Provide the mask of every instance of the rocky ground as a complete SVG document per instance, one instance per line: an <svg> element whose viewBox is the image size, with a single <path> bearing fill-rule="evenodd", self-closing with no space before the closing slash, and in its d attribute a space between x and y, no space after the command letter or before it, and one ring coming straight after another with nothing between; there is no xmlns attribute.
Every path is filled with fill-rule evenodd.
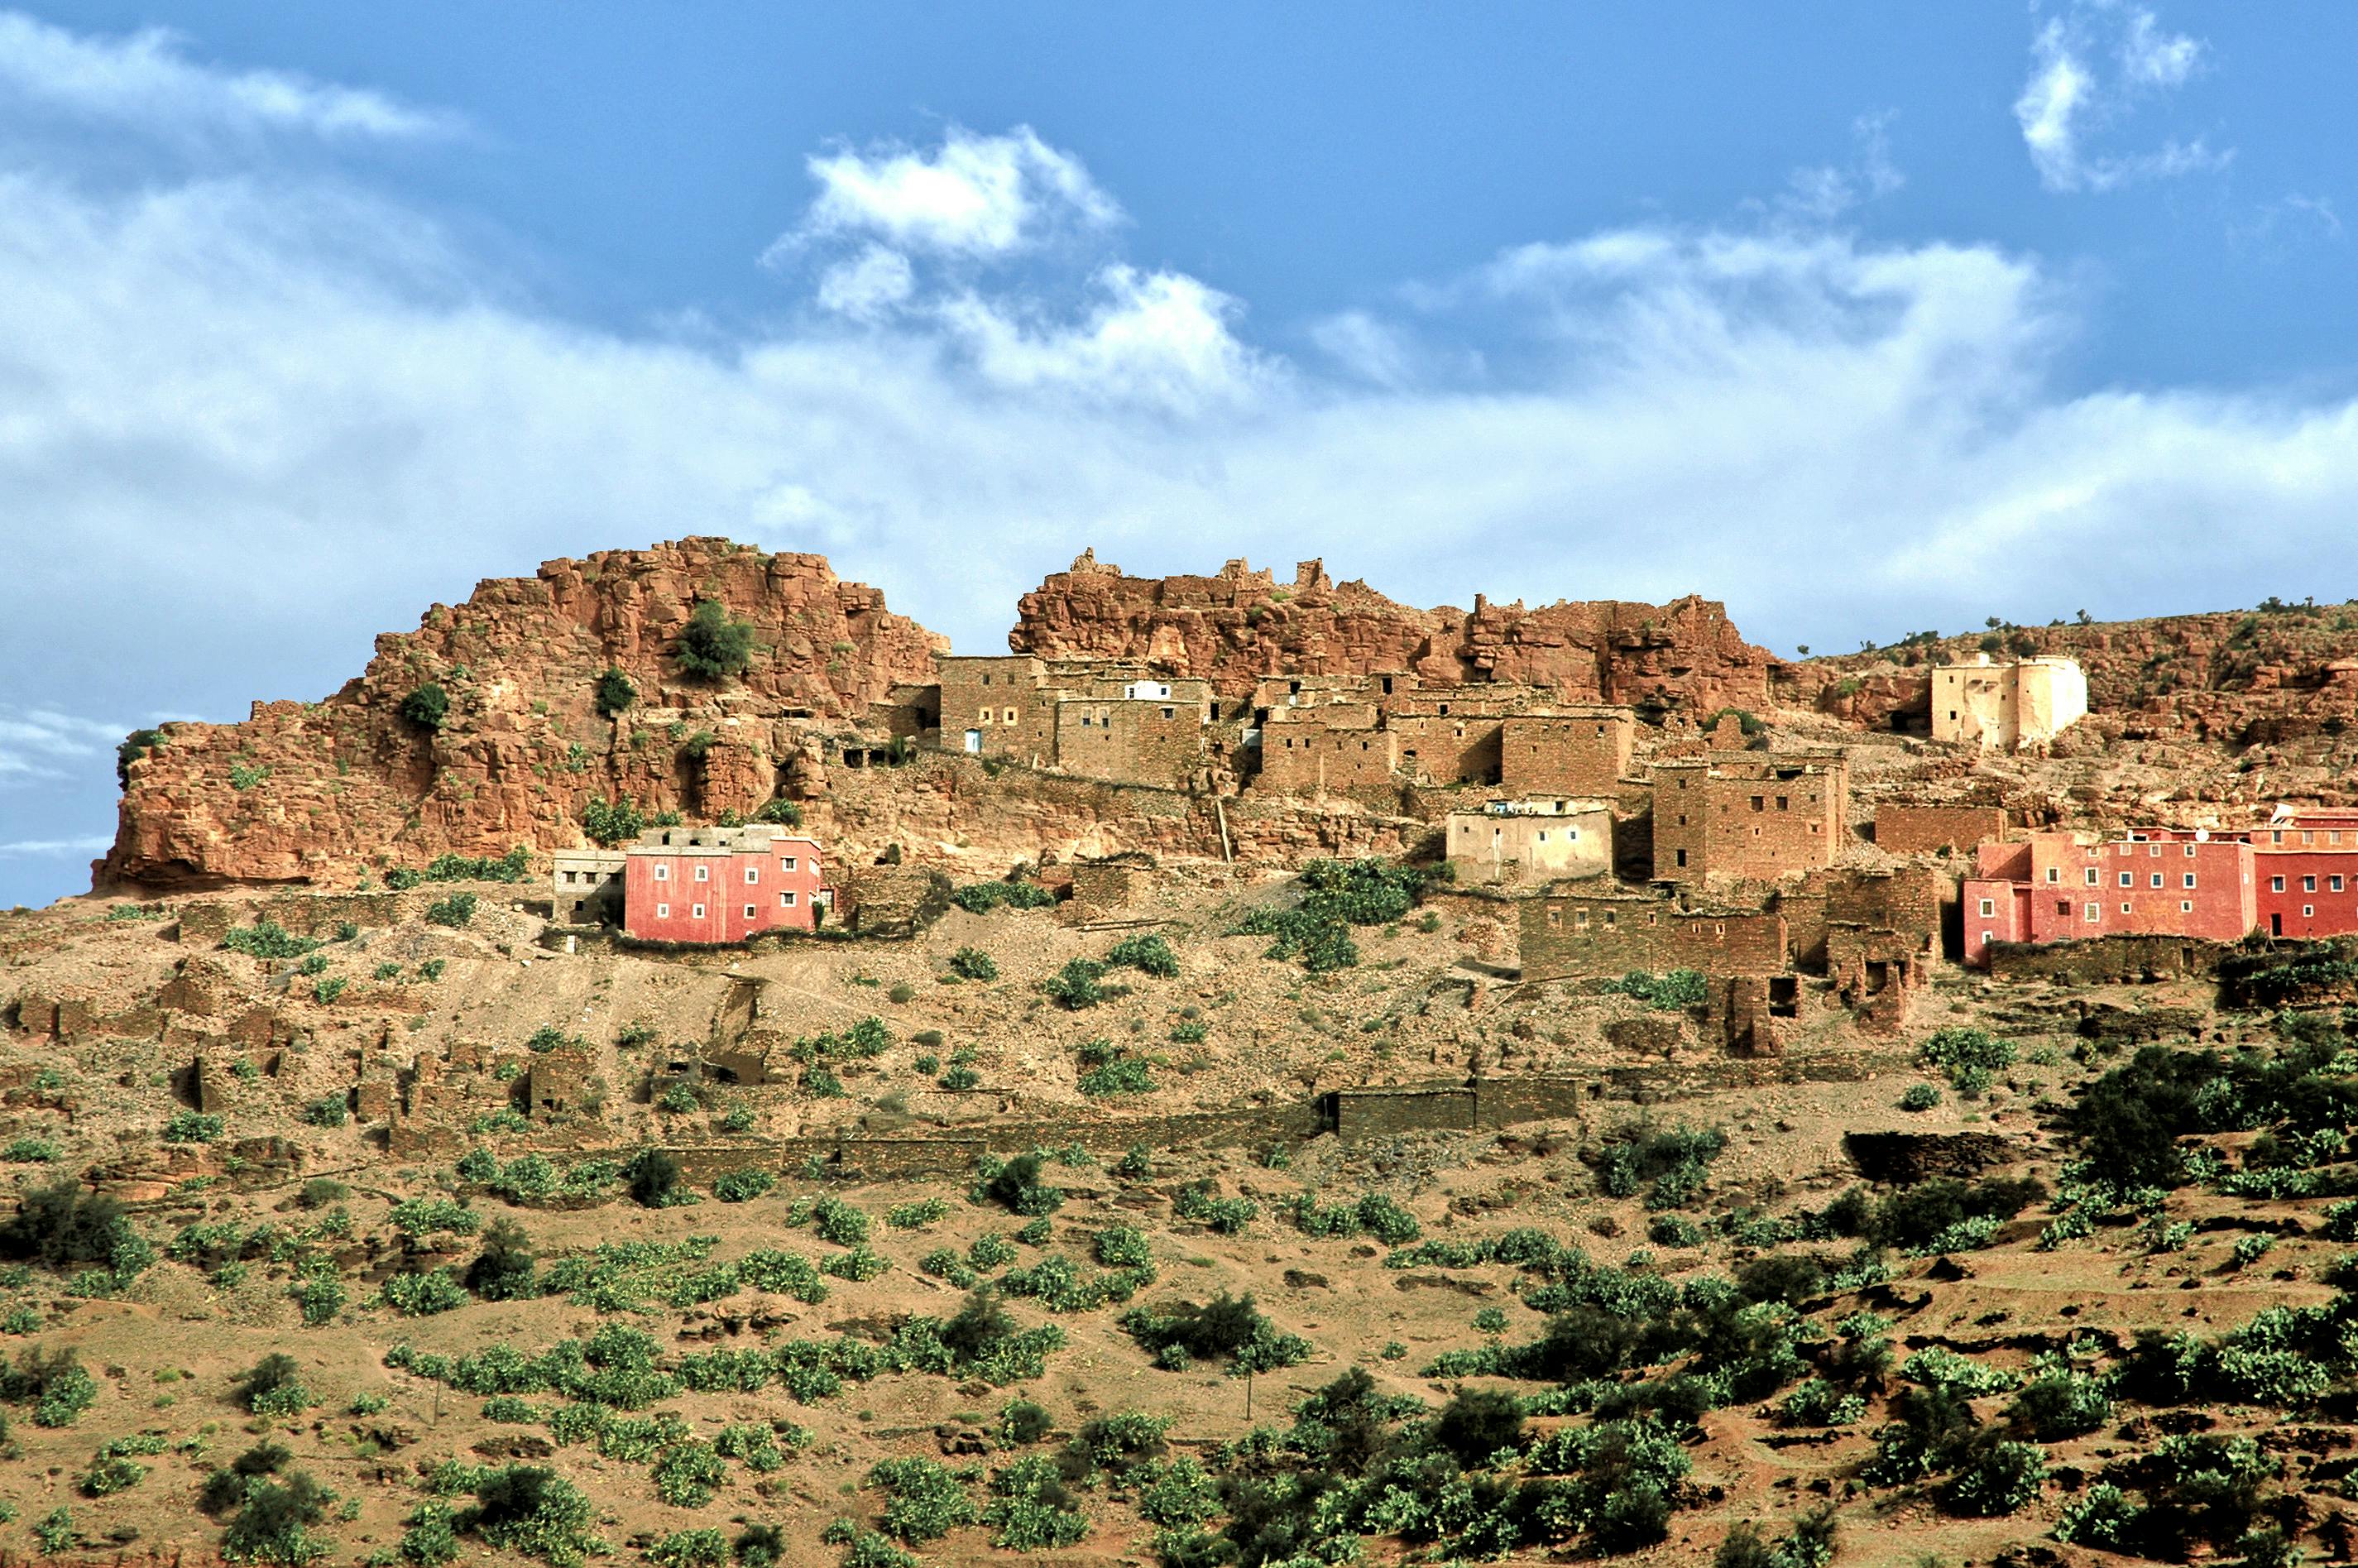
<svg viewBox="0 0 2358 1568"><path fill-rule="evenodd" d="M2253 1434L2249 1489L2320 1546L2347 1469L2340 1362L2289 1394L2246 1368L2234 1393L2162 1401L2125 1369L2137 1329L2227 1334L2272 1309L2331 1303L2339 1226L2320 1198L2227 1196L2217 1181L2090 1197L2063 1114L2121 1052L2079 1033L2092 1006L2157 1014L2168 1045L2279 1042L2268 1016L2212 1011L2208 986L2010 989L1947 971L1897 1042L1825 1026L1794 1057L1847 1056L1852 1077L1680 1092L1717 1059L1689 1043L1553 1122L1288 1144L1124 1148L1120 1122L1292 1105L1337 1087L1626 1068L1604 1031L1648 1010L1631 997L1510 983L1510 939L1479 906L1450 898L1357 933L1359 965L1315 977L1233 929L1246 910L1291 903L1286 872L1213 870L1160 877L1119 929L1078 928L1052 910L953 913L913 943L801 945L698 960L545 948L528 892L488 882L462 927L409 916L295 957L254 959L196 935L204 898L131 919L103 900L0 919L0 995L92 1004L68 1041L18 1024L5 1039L5 1152L21 1194L80 1173L127 1207L34 1236L19 1221L0 1315L16 1336L0 1545L67 1553L178 1549L396 1562L518 1551L563 1563L592 1535L621 1558L871 1563L920 1559L1268 1561L1334 1550L1705 1561L1746 1521L1775 1550L1813 1507L1832 1506L1842 1563L2098 1561L2051 1535L2113 1474L2189 1435ZM1865 1180L1846 1134L1914 1133L1919 1158L1978 1148L1972 1183L2034 1177L2095 1222L2041 1249L2059 1202L2039 1198L1940 1246L1876 1245L1806 1219ZM1959 1504L1949 1454L1904 1477L1876 1462L1909 1399L1961 1376L1935 1347L1973 1363L1964 1418L1997 1444L2020 1379L2071 1361L2105 1413L2033 1440L2040 1471L1992 1513ZM846 1129L917 1139L1064 1117L1077 1136L1044 1141L1030 1214L982 1194L982 1175L834 1182L764 1153L777 1140ZM782 1055L786 1083L653 1095L664 1062L704 1043L744 980L763 982L760 1030L841 1041L880 1020L875 1055L817 1054L844 1093ZM481 1060L483 1095L407 1119L449 1140L431 1153L392 1154L382 1119L327 1120L378 1062ZM1268 1326L1244 1351L1162 1367L1124 1314L1249 1293ZM544 1027L579 1043L604 1091L593 1115L503 1119L503 1063L528 1071ZM1573 1344L1608 1345L1627 1324L1685 1321L1689 1336L1585 1377L1498 1358L1561 1323ZM1145 932L1165 938L1178 973L1109 972L1124 994L1068 1010L1042 989L1065 965ZM1286 1534L1307 1477L1336 1476L1337 1500L1390 1473L1419 1476L1435 1508L1358 1499L1346 1524ZM1510 1392L1527 1411L1504 1455L1435 1449L1470 1390ZM1978 1025L2009 1043L2011 1060L1963 1093L1916 1052L1937 1031ZM946 1357L934 1334L994 1281L1016 1345L998 1360ZM1638 1128L1724 1133L1673 1182L1611 1176ZM741 1149L647 1206L624 1172L640 1149ZM1378 1436L1336 1458L1337 1416L1297 1408L1356 1366L1373 1380L1353 1397ZM1889 1370L1835 1386L1860 1311L1888 1319ZM499 1512L513 1466L570 1483L524 1524ZM1151 1088L1093 1097L1082 1077L1104 1059L1141 1061ZM221 1122L193 1113L184 1069L197 1053L217 1059ZM1807 1386L1858 1396L1833 1425L1786 1407ZM247 1375L276 1354L296 1391L254 1398ZM1639 1459L1580 1451L1582 1432L1641 1437ZM2223 1169L2252 1163L2250 1126L2218 1140ZM998 977L946 982L960 953L988 955ZM1712 1314L1732 1277L1766 1304ZM1812 1260L1783 1281L1752 1272L1763 1258ZM1652 1487L1662 1516L1632 1523L1627 1498ZM1871 1199L1927 1191L1886 1168ZM521 1251L531 1281L479 1265ZM534 1362L568 1345L604 1359Z"/></svg>

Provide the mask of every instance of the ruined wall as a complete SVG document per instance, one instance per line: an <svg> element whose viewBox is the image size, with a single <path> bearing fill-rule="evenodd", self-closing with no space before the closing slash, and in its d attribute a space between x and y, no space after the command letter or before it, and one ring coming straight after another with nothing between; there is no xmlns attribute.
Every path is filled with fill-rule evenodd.
<svg viewBox="0 0 2358 1568"><path fill-rule="evenodd" d="M941 639L887 610L878 590L838 579L817 555L768 555L717 538L694 539L545 564L535 577L484 580L463 605L432 607L415 633L382 635L366 672L322 702L259 702L243 724L166 724L161 742L130 763L115 844L96 873L101 885L206 887L231 881L346 881L370 867L421 863L444 851L494 856L519 843L544 849L580 846L580 809L589 799L632 796L646 810L707 808L683 742L703 730L724 749L715 794L768 795L801 749L804 726L859 723L900 684L929 680ZM679 633L698 600L714 600L751 624L760 647L745 677L714 686L684 676L674 655ZM444 687L450 708L438 731L423 729L399 716L404 700L428 681ZM638 688L637 704L609 720L593 705L600 675L618 666Z"/></svg>
<svg viewBox="0 0 2358 1568"><path fill-rule="evenodd" d="M1252 794L1219 801L1163 789L987 765L981 758L927 752L902 769L839 772L827 797L809 806L808 827L828 845L831 862L839 867L871 859L894 843L912 862L957 866L963 876L975 874L977 851L1008 863L1052 850L1060 860L1096 859L1137 850L1163 859L1222 860L1221 821L1225 815L1235 859L1293 866L1321 856L1401 855L1418 848L1436 831L1426 823L1369 812L1347 802L1319 803Z"/></svg>
<svg viewBox="0 0 2358 1568"><path fill-rule="evenodd" d="M2058 979L2084 984L2136 981L2147 976L2169 977L2205 974L2214 970L2221 957L2232 950L2227 945L2197 938L2158 935L2123 935L2041 944L1991 943L1986 949L1991 976L2006 980Z"/></svg>
<svg viewBox="0 0 2358 1568"><path fill-rule="evenodd" d="M1022 598L1009 645L1017 653L1145 660L1168 672L1209 679L1223 696L1243 697L1262 676L1284 673L1313 676L1408 671L1429 682L1503 681L1543 687L1562 700L1669 707L1697 713L1768 706L1768 654L1742 641L1720 604L1691 597L1660 606L1617 601L1563 601L1534 609L1477 600L1471 613L1453 608L1422 611L1397 603L1357 581L1335 584L1316 561L1301 565L1291 586L1233 561L1217 577L1130 578L1091 554Z"/></svg>
<svg viewBox="0 0 2358 1568"><path fill-rule="evenodd" d="M1521 972L1524 979L1611 979L1639 969L1656 973L1690 968L1714 977L1781 974L1790 967L1785 920L1777 913L1681 913L1666 903L1621 896L1548 893L1518 903Z"/></svg>
<svg viewBox="0 0 2358 1568"><path fill-rule="evenodd" d="M1896 856L1944 853L1970 855L1980 843L2003 838L2006 825L2005 810L1996 806L1920 806L1887 802L1877 808L1872 828L1877 846Z"/></svg>

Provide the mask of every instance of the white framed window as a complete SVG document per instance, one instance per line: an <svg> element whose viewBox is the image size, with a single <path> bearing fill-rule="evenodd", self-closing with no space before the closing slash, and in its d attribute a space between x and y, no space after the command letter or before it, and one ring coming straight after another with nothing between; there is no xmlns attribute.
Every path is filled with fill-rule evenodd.
<svg viewBox="0 0 2358 1568"><path fill-rule="evenodd" d="M670 906L666 903L658 903L656 907L656 914L658 918L668 918L670 914Z"/></svg>
<svg viewBox="0 0 2358 1568"><path fill-rule="evenodd" d="M2344 890L2344 877L2337 874L2331 877L2329 881L2330 891L2340 892Z"/></svg>
<svg viewBox="0 0 2358 1568"><path fill-rule="evenodd" d="M2099 924L2101 920L2101 905L2093 901L2089 901L2085 906L2084 919L2087 924Z"/></svg>
<svg viewBox="0 0 2358 1568"><path fill-rule="evenodd" d="M700 919L704 918L706 912L706 906L700 903L692 906L691 918Z"/></svg>
<svg viewBox="0 0 2358 1568"><path fill-rule="evenodd" d="M2286 891L2285 878L2280 875L2271 877L2271 892L2281 892Z"/></svg>
<svg viewBox="0 0 2358 1568"><path fill-rule="evenodd" d="M2314 874L2303 876L2303 892L2313 892L2317 890L2317 880Z"/></svg>
<svg viewBox="0 0 2358 1568"><path fill-rule="evenodd" d="M758 909L755 904L749 903L743 906L744 917L749 920L758 918Z"/></svg>
<svg viewBox="0 0 2358 1568"><path fill-rule="evenodd" d="M2125 889L2134 887L2134 873L2125 871L2119 874L2119 885Z"/></svg>
<svg viewBox="0 0 2358 1568"><path fill-rule="evenodd" d="M792 908L797 905L797 895L795 892L788 891L780 893L780 903L782 908Z"/></svg>
<svg viewBox="0 0 2358 1568"><path fill-rule="evenodd" d="M2302 912L2304 918L2313 917L2314 914L2314 909L2312 905L2303 905Z"/></svg>
<svg viewBox="0 0 2358 1568"><path fill-rule="evenodd" d="M790 873L795 871L797 867L797 859L790 855L780 858L780 868L783 872Z"/></svg>
<svg viewBox="0 0 2358 1568"><path fill-rule="evenodd" d="M694 870L694 880L698 882L704 882L709 881L709 867L699 863Z"/></svg>
<svg viewBox="0 0 2358 1568"><path fill-rule="evenodd" d="M2159 890L2166 884L2163 873L2156 872L2151 874L2149 881L2150 887L2155 890Z"/></svg>
<svg viewBox="0 0 2358 1568"><path fill-rule="evenodd" d="M2046 869L2046 881L2051 884L2060 882L2060 867L2050 866Z"/></svg>
<svg viewBox="0 0 2358 1568"><path fill-rule="evenodd" d="M2098 886L2100 882L2100 874L2098 869L2094 867L2090 867L2085 870L2084 876L2086 885L2092 887Z"/></svg>
<svg viewBox="0 0 2358 1568"><path fill-rule="evenodd" d="M2184 854L2186 858L2191 859L2196 857L2197 851L2196 844L2189 842L2184 847Z"/></svg>
<svg viewBox="0 0 2358 1568"><path fill-rule="evenodd" d="M670 868L666 864L658 863L653 869L653 880L656 881L667 881Z"/></svg>
<svg viewBox="0 0 2358 1568"><path fill-rule="evenodd" d="M1012 708L1003 709L1003 723L1010 724L1016 722L1017 717L1016 709Z"/></svg>
<svg viewBox="0 0 2358 1568"><path fill-rule="evenodd" d="M2194 906L2191 901L2181 901L2180 907L2181 914L2191 914Z"/></svg>
<svg viewBox="0 0 2358 1568"><path fill-rule="evenodd" d="M745 881L749 884L758 883L760 877L759 868L755 866L748 866L745 870Z"/></svg>
<svg viewBox="0 0 2358 1568"><path fill-rule="evenodd" d="M2133 913L2131 902L2124 901L2119 907L2122 914L2126 915Z"/></svg>
<svg viewBox="0 0 2358 1568"><path fill-rule="evenodd" d="M2194 890L2197 886L2197 874L2193 872L2187 872L2182 874L2181 884L2185 890Z"/></svg>
<svg viewBox="0 0 2358 1568"><path fill-rule="evenodd" d="M1979 914L1984 918L1989 918L1995 915L1995 900L1985 898L1979 901Z"/></svg>
<svg viewBox="0 0 2358 1568"><path fill-rule="evenodd" d="M2160 858L2163 852L2163 848L2159 842L2155 842L2150 846L2148 853L2150 858Z"/></svg>

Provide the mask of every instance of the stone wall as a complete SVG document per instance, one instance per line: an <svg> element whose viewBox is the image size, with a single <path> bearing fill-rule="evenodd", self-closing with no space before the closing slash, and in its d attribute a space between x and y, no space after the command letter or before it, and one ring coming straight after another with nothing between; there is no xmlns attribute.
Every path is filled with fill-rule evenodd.
<svg viewBox="0 0 2358 1568"><path fill-rule="evenodd" d="M1206 765L1207 731L1201 704L1120 699L1071 699L1055 704L1055 764L1064 771L1087 777L1175 788L1185 788Z"/></svg>
<svg viewBox="0 0 2358 1568"><path fill-rule="evenodd" d="M1658 760L1653 766L1654 876L1692 885L1710 879L1774 881L1832 865L1846 831L1847 771L1840 761L1720 752L1704 758Z"/></svg>
<svg viewBox="0 0 2358 1568"><path fill-rule="evenodd" d="M2007 824L2002 807L1975 806L1928 806L1887 803L1877 806L1873 824L1874 842L1893 856L1947 853L1969 856L1979 843L2003 838Z"/></svg>
<svg viewBox="0 0 2358 1568"><path fill-rule="evenodd" d="M1610 979L1639 970L1659 973L1677 968L1693 968L1712 977L1782 974L1790 967L1785 919L1774 912L1684 913L1664 901L1619 894L1552 892L1519 902L1520 969L1524 979Z"/></svg>
<svg viewBox="0 0 2358 1568"><path fill-rule="evenodd" d="M2158 935L2123 935L2045 944L1989 943L1987 950L1991 976L2005 980L2060 979L2086 984L2139 980L2147 977L2169 978L2210 974L2231 948L2225 945L2198 938Z"/></svg>

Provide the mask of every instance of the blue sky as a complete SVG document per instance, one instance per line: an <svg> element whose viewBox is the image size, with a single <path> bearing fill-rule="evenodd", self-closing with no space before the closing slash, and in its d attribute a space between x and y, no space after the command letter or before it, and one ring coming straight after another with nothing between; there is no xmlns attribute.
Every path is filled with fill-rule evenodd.
<svg viewBox="0 0 2358 1568"><path fill-rule="evenodd" d="M546 557L704 532L820 552L969 651L1000 645L1016 594L1087 546L1137 572L1310 557L1408 600L1707 594L1777 649L2089 611L2104 618L2358 591L2358 330L2352 285L2358 9L2082 3L1992 5L1384 6L71 5L0 13L0 531L11 593L0 627L0 903L73 892L112 828L114 739L159 717L235 719L251 697L320 697L362 666L374 634Z"/></svg>

